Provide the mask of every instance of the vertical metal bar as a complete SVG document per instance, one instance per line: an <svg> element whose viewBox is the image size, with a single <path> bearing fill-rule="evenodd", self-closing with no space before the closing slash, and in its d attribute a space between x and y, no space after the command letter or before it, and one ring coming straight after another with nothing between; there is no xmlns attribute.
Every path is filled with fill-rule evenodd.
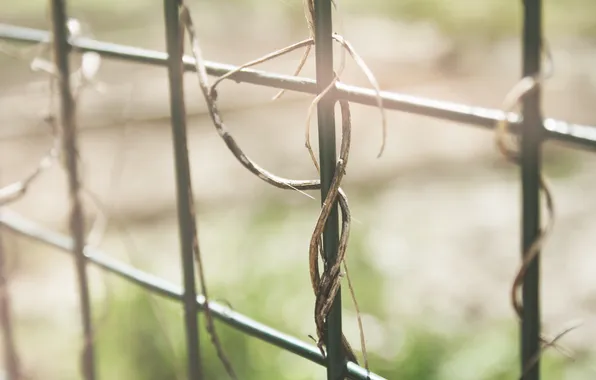
<svg viewBox="0 0 596 380"><path fill-rule="evenodd" d="M92 320L86 262L84 255L85 239L85 229L83 209L80 197L80 183L78 167L78 151L75 116L76 108L70 85L70 77L69 60L70 46L68 42L66 7L66 0L52 0L53 42L55 63L58 73L58 86L60 94L61 121L63 130L63 150L65 157L65 161L68 172L68 182L70 201L70 230L73 237L77 275L82 313L82 319L84 338L84 343L82 359L82 367L84 380L95 380L95 367Z"/></svg>
<svg viewBox="0 0 596 380"><path fill-rule="evenodd" d="M540 230L540 182L541 160L541 145L544 131L540 106L541 98L540 85L523 98L522 105L523 124L522 131L521 151L522 199L523 204L522 213L522 252L526 252L538 235ZM539 269L539 256L538 254L529 267L524 281L522 293L523 301L523 313L521 337L522 372L540 349L540 338L541 322L540 318ZM523 55L523 76L533 76L540 72L542 37L542 7L541 0L524 0ZM523 380L538 380L540 376L540 362L536 363L527 373Z"/></svg>
<svg viewBox="0 0 596 380"><path fill-rule="evenodd" d="M20 364L14 337L13 330L10 299L8 285L8 270L6 264L6 258L2 239L3 227L0 227L0 323L2 330L5 361L6 372L9 380L15 380L20 379Z"/></svg>
<svg viewBox="0 0 596 380"><path fill-rule="evenodd" d="M183 299L187 349L187 373L190 380L202 379L200 361L198 319L198 311L193 254L197 240L197 234L187 141L186 114L184 98L183 67L182 59L184 48L184 31L179 19L179 0L164 0L164 6L168 62L171 119L175 165L177 197L177 206L184 289Z"/></svg>
<svg viewBox="0 0 596 380"><path fill-rule="evenodd" d="M334 91L330 91L318 104L318 120L321 190L322 202L326 196L330 188L336 165L335 117L334 113L335 95ZM334 79L333 64L332 15L331 0L315 0L315 34L316 72L317 88L320 94ZM337 380L344 377L345 359L342 349L342 324L341 293L340 289L328 315L326 326L327 333L326 340L328 367L327 365L327 380ZM339 235L339 226L337 202L333 208L325 226L323 234L323 247L326 257L328 266L332 266L337 258Z"/></svg>

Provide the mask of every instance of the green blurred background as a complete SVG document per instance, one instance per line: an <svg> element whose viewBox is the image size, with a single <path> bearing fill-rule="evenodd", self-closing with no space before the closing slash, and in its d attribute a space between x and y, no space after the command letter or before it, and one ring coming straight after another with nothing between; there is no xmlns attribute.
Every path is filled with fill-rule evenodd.
<svg viewBox="0 0 596 380"><path fill-rule="evenodd" d="M363 317L371 370L389 379L416 380L476 379L499 380L518 378L518 326L508 300L509 286L519 261L519 172L497 154L490 132L400 113L391 113L387 154L376 161L380 133L378 110L354 106L355 145L345 186L355 219L347 256ZM209 122L192 74L187 79L191 153L200 239L211 297L253 318L306 341L315 333L306 255L311 232L318 214L318 202L294 193L270 188L245 172L224 147ZM112 221L99 245L111 255L179 284L180 276L165 69L105 61L98 75L108 90L102 95L89 90L78 107L86 186L101 198ZM521 1L423 0L339 0L342 30L374 71L383 89L495 108L519 76ZM595 156L550 143L545 148L545 171L553 183L559 213L555 233L545 249L543 291L545 329L556 334L571 319L582 318L586 324L561 341L578 352L574 363L550 349L543 364L544 379L594 379L596 288L591 272L596 200L585 192L595 185ZM9 258L10 288L17 343L25 373L33 379L79 379L80 322L72 260L44 246L3 231L4 245ZM185 371L185 345L181 307L91 269L99 374L100 379L183 379ZM292 94L272 104L273 89L225 83L220 94L224 117L252 158L277 174L296 179L316 176L303 147L303 126L310 97ZM308 36L299 0L214 0L190 2L208 60L239 64ZM558 71L545 90L545 115L595 125L596 41L596 0L545 0L545 29ZM47 101L43 75L28 71L28 57L18 60L0 55L1 184L12 182L34 164L51 140L38 122ZM164 50L164 32L160 1L71 0L70 10L98 39ZM241 379L316 379L325 377L320 367L217 323L224 347ZM45 174L27 196L12 206L15 210L57 230L66 231L67 204L64 173L57 167ZM46 29L45 0L16 1L0 0L0 21ZM226 378L204 328L201 332L202 361L207 379ZM344 295L344 330L357 349L358 334L351 301ZM277 72L292 73L300 53L262 66ZM343 82L368 85L355 66L349 63ZM99 215L90 202L86 202L89 224ZM303 75L313 75L312 62Z"/></svg>

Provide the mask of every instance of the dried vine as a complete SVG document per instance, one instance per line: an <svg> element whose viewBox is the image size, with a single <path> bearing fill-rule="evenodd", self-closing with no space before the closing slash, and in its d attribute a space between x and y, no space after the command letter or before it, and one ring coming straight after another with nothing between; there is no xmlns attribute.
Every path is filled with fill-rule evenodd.
<svg viewBox="0 0 596 380"><path fill-rule="evenodd" d="M42 122L48 126L52 136L52 145L40 160L35 168L21 179L10 184L0 188L0 206L5 206L22 198L42 173L52 167L59 157L62 140L61 129L57 121L55 110L57 72L52 59L43 58L44 54L52 54L51 49L52 40L34 46L35 54L30 63L30 67L33 72L43 72L47 74L49 79L48 83L49 93L47 110L43 117ZM69 80L73 87L73 95L75 102L79 99L84 90L91 85L95 89L101 91L101 84L95 79L101 63L99 53L87 52L81 55L81 61L79 66L71 75ZM67 23L68 30L71 40L82 36L79 20L70 18ZM0 46L0 52L6 54L15 59L27 59L26 55L19 51L15 51L5 46Z"/></svg>
<svg viewBox="0 0 596 380"><path fill-rule="evenodd" d="M41 174L58 162L66 171L66 160L60 162L61 154L64 154L63 128L58 121L55 102L57 93L57 83L59 79L59 74L54 61L54 53L52 48L53 37L48 41L44 41L27 50L22 49L14 50L7 46L0 46L0 52L19 60L30 60L30 71L46 73L48 77L48 104L41 122L47 126L52 136L51 146L38 162L35 168L25 175L19 180L0 188L0 207L7 206L17 201L26 195L29 190L41 176ZM95 80L101 61L100 56L96 53L84 53L76 70L66 80L72 86L73 94L73 102L76 103L85 89L91 85L96 85L100 84ZM69 38L74 39L82 36L79 20L72 18L66 24ZM90 345L93 338L85 339L84 348ZM26 374L21 372L18 378L25 379L30 377ZM34 51L33 58L28 57L28 50ZM76 161L79 161L78 152L75 150ZM101 216L97 221L96 225L101 224ZM8 292L2 296L8 298Z"/></svg>
<svg viewBox="0 0 596 380"><path fill-rule="evenodd" d="M515 138L511 138L509 131L510 124L509 115L518 105L523 98L554 74L554 66L552 56L544 40L543 54L545 55L547 68L544 72L522 78L507 94L502 104L502 116L496 126L496 142L499 152L509 161L517 165L521 165L520 156L520 134ZM540 191L544 196L547 215L545 225L541 227L537 236L524 253L522 262L514 278L510 292L511 304L519 320L523 320L523 305L520 293L528 268L540 253L546 241L552 232L555 219L555 209L553 195L547 180L541 170L539 178ZM546 348L553 347L572 361L575 361L574 353L567 349L560 346L557 342L565 335L579 326L573 326L552 338L540 333L541 348L523 368L521 379L527 374L540 358Z"/></svg>
<svg viewBox="0 0 596 380"><path fill-rule="evenodd" d="M348 160L351 138L351 118L349 105L347 101L340 100L342 123L342 135L340 151L330 189L325 199L309 244L309 264L311 283L316 299L314 316L318 339L317 345L324 354L325 321L339 288L342 275L340 271L343 262L352 297L354 293L349 280L345 258L351 222L351 216L346 195L340 187ZM181 8L181 17L191 41L191 49L194 56L199 85L206 101L211 119L218 133L232 153L245 168L265 182L278 188L298 191L317 190L321 188L320 180L296 180L280 177L264 169L254 162L244 153L226 127L217 106L217 85L224 79L245 68L261 63L302 47L309 49L314 43L314 38L309 38L250 62L218 78L210 86L197 36L188 8L183 4ZM325 223L336 200L339 204L342 220L337 259L333 266L327 265L326 258L322 255L321 238ZM358 363L357 357L344 335L342 341L343 350L348 360ZM358 62L359 58L354 52L353 48L337 35L333 36ZM320 273L318 259L320 253L326 266L322 274ZM363 332L361 332L362 351L367 363ZM359 327L363 328L358 307L356 302ZM218 343L215 343L218 352L223 352ZM331 89L335 82L325 90ZM315 101L321 98L321 94Z"/></svg>

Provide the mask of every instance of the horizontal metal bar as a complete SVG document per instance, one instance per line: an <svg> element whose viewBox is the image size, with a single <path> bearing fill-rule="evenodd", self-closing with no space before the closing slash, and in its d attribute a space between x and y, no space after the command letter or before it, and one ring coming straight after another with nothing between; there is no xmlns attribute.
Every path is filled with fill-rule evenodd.
<svg viewBox="0 0 596 380"><path fill-rule="evenodd" d="M471 125L492 129L503 114L500 110L484 108L384 91L381 94L385 108ZM106 57L139 63L163 66L167 66L167 54L163 52L98 41L79 37L76 41L71 41L74 50L82 52L96 52ZM274 74L258 70L245 69L229 78L232 80L299 92L317 94L316 82L311 79L279 74ZM581 125L553 119L544 119L547 138L576 145L581 148L596 152L596 126ZM21 27L0 23L0 39L24 43L33 43L48 42L50 33L42 30ZM376 107L376 93L371 89L337 83L337 96L352 102ZM237 68L237 66L207 61L206 66L209 75L220 76ZM521 127L519 114L509 113L508 117L514 131ZM185 55L184 60L185 71L195 71L194 58Z"/></svg>
<svg viewBox="0 0 596 380"><path fill-rule="evenodd" d="M290 335L283 333L232 310L228 307L210 300L209 307L214 317L232 327L259 339L279 347L321 365L326 367L326 361L317 347L308 344ZM182 302L183 290L169 282L119 261L111 258L99 249L86 245L84 254L87 260L98 267L140 286L153 293L166 298ZM73 241L70 237L50 230L9 210L3 209L0 213L0 224L21 235L54 247L71 254ZM348 377L357 380L383 380L384 378L368 371L352 362L347 362ZM199 311L204 311L205 302L203 295L198 295L197 300Z"/></svg>

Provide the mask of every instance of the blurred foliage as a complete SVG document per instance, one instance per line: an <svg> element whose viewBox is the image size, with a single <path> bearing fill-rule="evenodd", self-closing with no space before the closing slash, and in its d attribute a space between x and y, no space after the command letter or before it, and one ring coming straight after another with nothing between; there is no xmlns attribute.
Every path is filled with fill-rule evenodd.
<svg viewBox="0 0 596 380"><path fill-rule="evenodd" d="M381 352L370 352L371 369L389 379L414 380L478 379L489 380L514 379L518 371L518 336L513 324L446 329L449 333L431 327L444 324L440 319L423 322L416 320L393 320L384 303L384 282L365 255L350 255L352 280L358 284L367 284L356 289L361 308L377 318L390 330L393 343L399 347L394 356ZM101 378L143 380L182 379L186 370L184 329L181 305L148 295L136 288L114 282L113 297L95 309L107 310L106 318L99 318L97 329L98 358ZM468 0L404 0L398 1L376 0L339 0L343 9L351 14L380 15L409 22L428 22L457 39L492 39L520 34L521 1L486 0L476 2ZM242 295L234 300L234 308L260 322L290 333L303 323L301 315L280 311L280 300L288 300L289 289L297 289L304 276L289 265L262 273L249 265L241 255L236 255L236 267L241 268ZM321 378L323 373L320 367L241 333L217 322L217 328L225 349L241 379L302 379ZM236 231L235 241L262 255L290 248L288 242L280 238L268 241L262 237L275 233L283 233L283 226L294 228L313 215L272 203L256 209L242 231ZM596 0L545 0L545 27L548 34L596 37ZM142 17L162 10L159 2L147 6L145 1L79 0L71 6L89 19L105 20L106 25L135 16L136 22L144 22ZM5 20L27 18L45 8L46 0L30 0L19 2L0 1L0 12ZM279 7L303 29L301 0L227 0L228 5L236 2L244 7L249 3L255 7ZM207 379L226 378L204 327L201 331L202 362ZM548 353L544 362L544 380L563 379L568 370L576 370L582 363L571 365L558 355ZM565 156L546 155L546 167L553 175L562 176L576 169L576 161L571 153ZM364 237L368 232L363 228L351 234L350 251L364 251ZM238 284L233 282L213 289L212 294L231 294ZM293 293L291 303L295 303L297 308L310 307L311 301ZM344 304L347 310L354 310L347 298ZM213 6L216 0L201 0ZM395 324L401 328L397 334Z"/></svg>
<svg viewBox="0 0 596 380"><path fill-rule="evenodd" d="M353 233L350 250L357 253L350 256L351 271L361 309L379 319L384 337L394 349L369 349L370 367L378 374L388 379L413 380L444 380L456 378L462 380L496 380L515 379L518 372L518 330L513 322L483 324L467 323L461 326L437 316L423 315L413 319L405 318L396 319L388 313L389 306L384 301L383 292L388 291L367 256L360 253L366 250L364 238L368 231L358 228ZM144 380L183 379L186 368L185 356L186 346L182 308L180 304L148 294L140 289L117 280L112 283L112 296L94 309L106 311L107 318L98 320L98 354L101 378L120 378ZM233 298L233 309L281 331L308 341L306 336L296 332L296 327L305 324L304 315L309 313L312 300L301 298L307 291L289 293L291 289L298 289L303 282L303 274L291 265L285 265L278 271L265 273L254 267L237 262L234 267L241 273L242 283L241 294ZM325 373L321 367L247 335L216 321L217 331L228 355L241 379L293 379L300 380L323 378ZM283 236L286 225L296 229L309 214L299 207L284 207L274 201L257 206L247 220L243 231L237 233L237 240L249 245L265 259L269 253L280 254L277 244L288 245L285 239L261 239L273 231ZM217 357L204 326L205 317L200 314L199 319L202 326L200 336L203 369L208 379L223 379L227 377ZM561 379L570 370L580 371L588 362L569 363L552 349L546 355L543 364L545 380ZM211 287L211 294L238 294L238 288L227 283ZM343 307L347 311L354 310L346 294ZM303 312L286 312L296 307L304 308ZM354 322L344 316L346 324Z"/></svg>
<svg viewBox="0 0 596 380"><path fill-rule="evenodd" d="M543 153L543 159L542 164L546 175L550 178L555 178L559 179L570 178L581 171L582 167L584 152L572 150L566 147L550 144L545 146Z"/></svg>
<svg viewBox="0 0 596 380"><path fill-rule="evenodd" d="M376 0L363 1L359 0L339 0L341 11L356 15L379 16L409 22L421 22L433 24L441 31L459 40L464 39L489 40L509 36L516 36L520 34L522 11L522 0L485 0L481 1L459 0L444 1L440 0L402 0L398 1ZM544 0L545 32L550 36L573 36L596 37L596 0ZM143 23L147 17L155 17L155 12L161 12L161 2L147 4L140 0L122 2L114 0L80 0L70 3L70 8L78 16L93 22L95 29L100 24L110 23L119 25L126 20L126 24ZM287 15L297 25L303 26L302 0L226 0L217 2L213 0L186 0L191 5L203 5L213 9L222 8L221 18L234 7L240 7L239 12L245 12L249 9L258 9L271 11L276 9ZM33 15L40 16L46 6L46 0L29 0L18 2L0 1L0 12L4 19L28 19Z"/></svg>
<svg viewBox="0 0 596 380"><path fill-rule="evenodd" d="M118 298L113 300L109 306L109 318L102 323L97 343L101 377L113 379L120 378L146 380L183 379L186 370L182 307L170 301L154 298L137 289L118 291ZM518 372L517 343L517 332L510 326L496 326L492 329L474 328L449 334L419 327L410 322L405 330L405 336L397 337L403 340L400 350L394 358L381 357L373 352L370 356L372 370L388 379L413 380L444 380L456 378L462 380L496 380L515 379ZM322 369L312 363L236 331L216 321L217 329L226 351L241 379L310 379L323 377ZM203 370L207 379L222 379L227 377L203 328L200 335ZM548 380L562 379L570 368L585 365L586 363L567 364L563 357L548 352L543 361L543 379ZM288 331L289 321L277 320L276 326L283 331ZM259 320L269 319L253 311L252 316Z"/></svg>
<svg viewBox="0 0 596 380"><path fill-rule="evenodd" d="M521 26L522 8L522 1L485 0L481 1L457 0L446 1L436 0L405 0L397 1L371 0L365 3L357 0L342 0L353 13L384 14L389 14L392 18L415 22L427 22L435 25L446 34L462 38L468 37L493 39L505 36L519 35ZM547 35L566 35L570 36L579 35L596 37L596 18L592 17L596 9L596 2L592 0L543 0L545 29Z"/></svg>

